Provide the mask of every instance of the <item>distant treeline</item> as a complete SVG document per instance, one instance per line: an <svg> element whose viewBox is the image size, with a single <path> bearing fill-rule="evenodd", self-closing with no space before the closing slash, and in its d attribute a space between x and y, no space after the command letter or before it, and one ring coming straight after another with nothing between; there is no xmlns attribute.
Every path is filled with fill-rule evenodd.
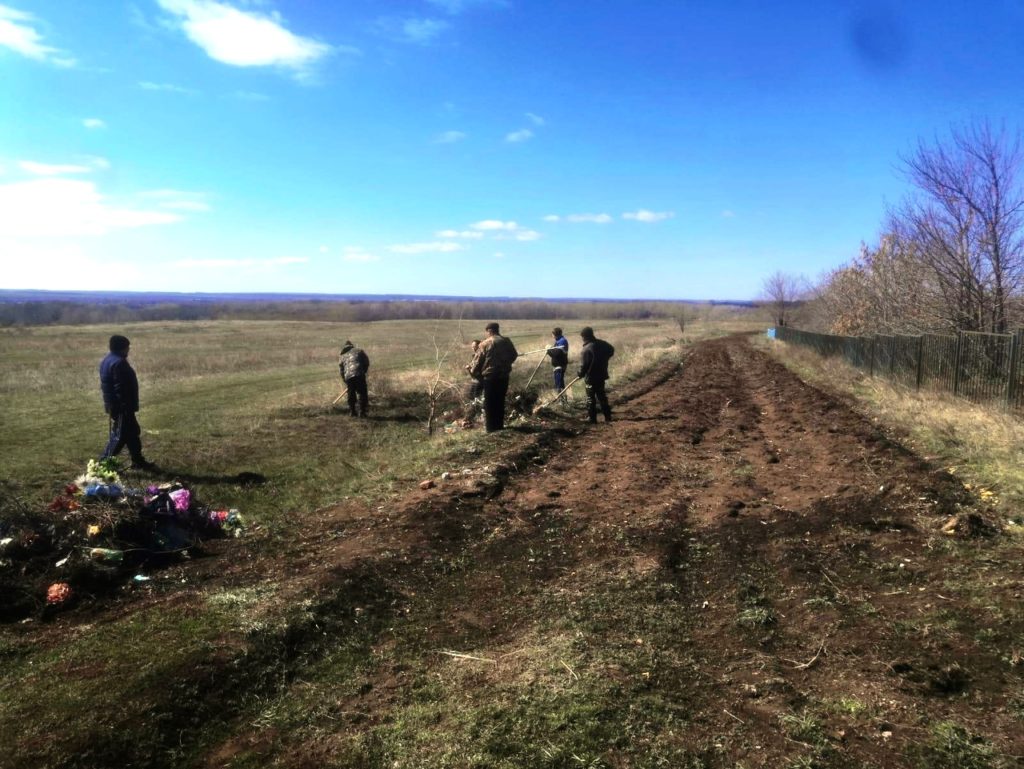
<svg viewBox="0 0 1024 769"><path fill-rule="evenodd" d="M650 301L440 300L322 300L266 301L261 300L156 302L119 300L89 301L46 300L0 303L0 326L73 325L154 321L245 320L277 320L345 322L367 322L387 320L490 319L541 319L550 318L579 319L643 319L684 317L695 320L713 307L737 309L748 305L741 303Z"/></svg>

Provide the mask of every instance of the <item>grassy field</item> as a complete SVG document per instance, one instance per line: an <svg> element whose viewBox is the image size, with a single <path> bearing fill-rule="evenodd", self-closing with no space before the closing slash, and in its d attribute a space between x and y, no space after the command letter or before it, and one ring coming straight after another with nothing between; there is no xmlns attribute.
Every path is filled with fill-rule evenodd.
<svg viewBox="0 0 1024 769"><path fill-rule="evenodd" d="M143 441L146 454L171 476L191 482L209 502L242 508L252 519L272 528L288 515L352 495L385 496L398 480L409 480L422 472L437 444L426 439L426 387L440 374L442 381L461 387L468 381L461 367L470 360L469 340L483 337L482 323L391 321L361 324L304 322L216 321L137 324L115 329L132 339L131 361L140 378ZM111 327L75 326L0 330L0 393L4 399L4 429L0 435L0 465L14 492L33 505L47 500L104 449L106 428L96 372ZM612 388L648 365L680 342L680 328L672 321L618 321L591 324L619 350L612 367ZM338 349L347 338L366 349L372 361L369 379L372 419L367 423L349 421L343 406L331 406L341 389L337 366ZM548 344L553 321L509 321L502 325L522 353ZM241 472L260 473L271 480L263 489L240 489L229 480ZM523 387L542 355L523 357L515 370L511 389ZM728 330L728 324L710 327L695 323L686 330L688 339ZM545 361L532 385L539 392L548 386L550 373ZM563 324L576 354L580 323Z"/></svg>
<svg viewBox="0 0 1024 769"><path fill-rule="evenodd" d="M371 324L224 322L138 324L116 329L132 338L132 362L140 378L145 453L163 468L161 478L186 480L208 504L240 507L249 523L244 556L257 562L275 548L286 547L298 520L347 497L382 504L433 471L439 458L452 450L489 451L528 435L511 431L492 437L478 430L426 435L426 385L438 376L461 387L470 339L484 334L464 323L379 322ZM173 569L154 582L155 595L166 595L179 579L194 596L181 605L141 606L121 619L93 624L54 625L46 643L25 640L34 625L0 627L0 743L28 745L33 766L102 766L115 755L148 755L156 765L178 765L186 756L156 743L166 739L166 727L137 717L158 705L164 716L187 723L216 723L216 712L179 710L204 700L204 687L231 687L218 679L223 661L244 648L258 682L245 683L258 713L260 692L273 690L292 667L297 634L335 622L326 607L281 605L274 573L254 573L244 590L199 590L197 603L188 571ZM44 511L46 502L100 452L106 439L96 368L111 329L104 327L56 327L0 331L0 384L5 406L0 455L7 504L16 496L30 509ZM751 328L749 323L690 324L684 340L675 322L593 323L616 348L610 392L677 352L686 341ZM332 403L340 389L336 363L339 344L349 338L370 354L371 420L354 420ZM553 321L502 324L521 352L545 346ZM356 671L366 658L365 637L356 633L321 664ZM511 389L522 388L541 356L529 356L517 365ZM234 479L244 471L267 477L263 485L245 486ZM532 388L549 392L549 365L544 362ZM22 759L0 751L0 766L25 766ZM578 328L564 324L577 361ZM290 717L283 712L259 716L275 723Z"/></svg>

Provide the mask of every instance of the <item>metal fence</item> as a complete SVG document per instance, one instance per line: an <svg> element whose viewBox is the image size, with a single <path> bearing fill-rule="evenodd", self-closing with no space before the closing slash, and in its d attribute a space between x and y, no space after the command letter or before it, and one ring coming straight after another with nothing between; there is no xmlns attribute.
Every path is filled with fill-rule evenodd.
<svg viewBox="0 0 1024 769"><path fill-rule="evenodd" d="M775 339L808 347L825 356L839 356L854 366L869 373L909 387L949 393L977 403L1001 404L1013 410L1024 410L1024 368L1022 350L1024 343L1024 330L1011 334L960 332L954 336L925 334L920 336L884 335L850 337L803 331L787 327L775 328Z"/></svg>

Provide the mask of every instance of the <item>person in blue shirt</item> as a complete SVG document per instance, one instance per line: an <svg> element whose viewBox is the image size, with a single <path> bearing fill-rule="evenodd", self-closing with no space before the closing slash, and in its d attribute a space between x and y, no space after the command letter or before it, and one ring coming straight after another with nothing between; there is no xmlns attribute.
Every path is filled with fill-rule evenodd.
<svg viewBox="0 0 1024 769"><path fill-rule="evenodd" d="M151 470L156 467L143 456L141 441L141 429L136 416L139 409L139 389L137 376L127 359L130 347L130 339L121 335L112 335L109 340L109 352L102 360L99 367L100 384L105 410L110 419L109 440L101 459L117 456L124 447L128 448L132 463L132 469Z"/></svg>
<svg viewBox="0 0 1024 769"><path fill-rule="evenodd" d="M547 350L547 355L550 357L553 370L553 381L555 390L560 393L565 387L565 381L564 376L568 361L569 342L564 336L561 327L556 327L551 331L555 341Z"/></svg>

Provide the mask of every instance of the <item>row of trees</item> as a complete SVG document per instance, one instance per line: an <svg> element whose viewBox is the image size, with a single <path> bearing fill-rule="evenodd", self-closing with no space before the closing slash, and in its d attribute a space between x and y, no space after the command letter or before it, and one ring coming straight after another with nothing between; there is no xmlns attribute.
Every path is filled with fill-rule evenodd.
<svg viewBox="0 0 1024 769"><path fill-rule="evenodd" d="M699 319L743 308L668 301L574 301L508 300L472 301L448 300L333 300L265 301L261 300L229 301L197 300L177 302L113 301L44 301L0 302L0 326L61 325L181 320L254 319L344 322L364 322L405 319L431 321L442 319L566 319Z"/></svg>
<svg viewBox="0 0 1024 769"><path fill-rule="evenodd" d="M872 247L862 246L859 256L823 277L815 286L802 285L797 279L779 272L766 281L763 292L777 319L798 312L800 325L841 334L950 332L956 329L1004 333L1024 324L1024 191L1021 181L1022 154L1020 136L982 122L952 130L947 139L919 143L914 151L901 158L901 170L913 189L907 198L887 212L878 244Z"/></svg>

